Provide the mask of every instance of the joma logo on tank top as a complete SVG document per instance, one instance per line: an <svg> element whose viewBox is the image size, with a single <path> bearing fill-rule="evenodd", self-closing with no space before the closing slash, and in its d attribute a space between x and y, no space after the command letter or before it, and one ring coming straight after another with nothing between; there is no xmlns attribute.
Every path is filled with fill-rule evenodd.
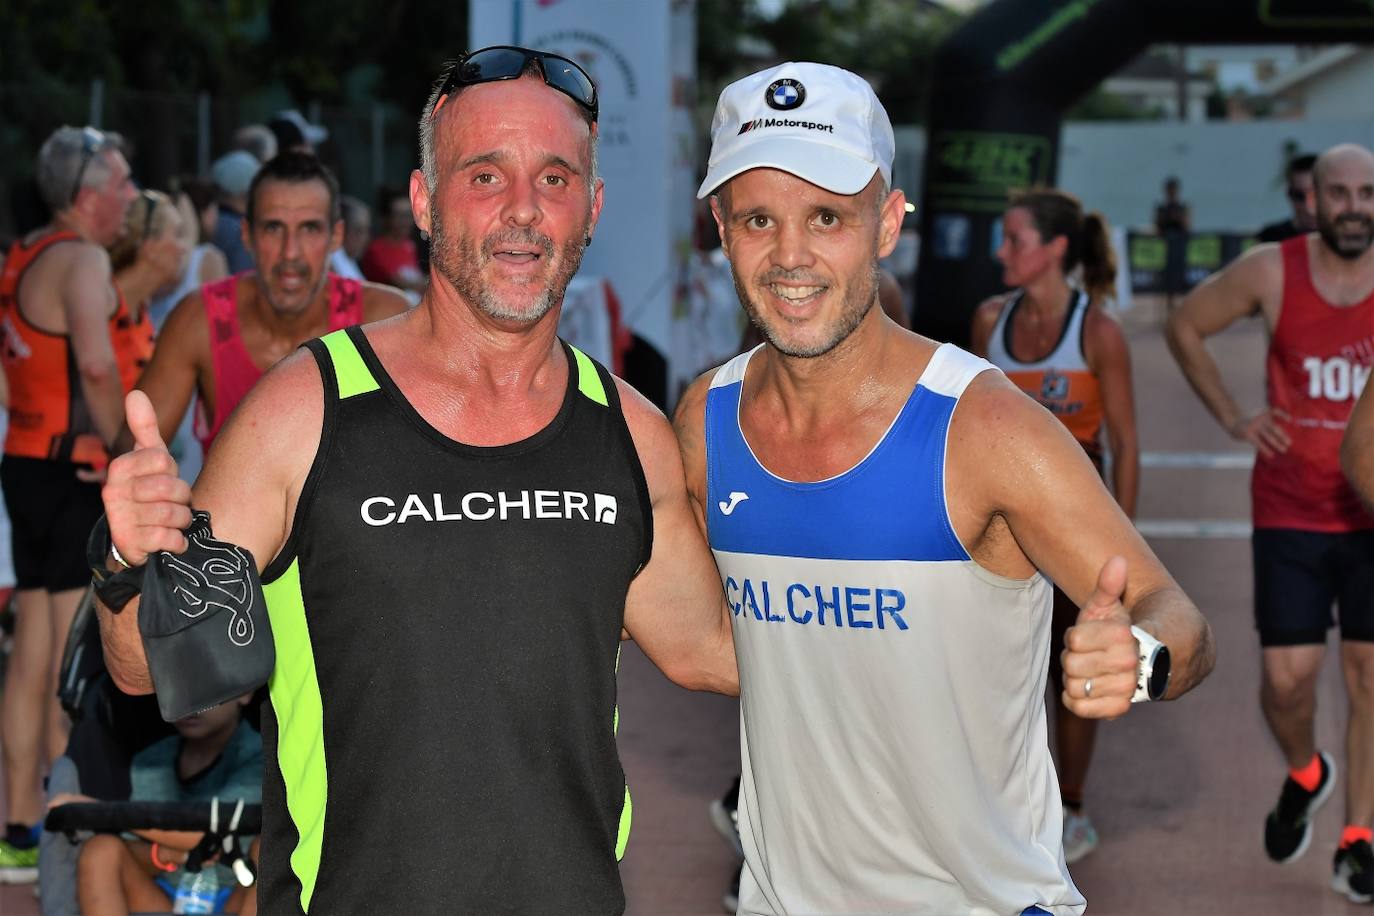
<svg viewBox="0 0 1374 916"><path fill-rule="evenodd" d="M557 519L590 521L613 525L617 522L618 508L616 497L608 494L553 490L522 490L515 492L469 492L462 495L435 493L425 495L412 493L403 497L371 496L360 504L361 519L370 526L383 526L413 521L432 522L481 521L519 519Z"/></svg>

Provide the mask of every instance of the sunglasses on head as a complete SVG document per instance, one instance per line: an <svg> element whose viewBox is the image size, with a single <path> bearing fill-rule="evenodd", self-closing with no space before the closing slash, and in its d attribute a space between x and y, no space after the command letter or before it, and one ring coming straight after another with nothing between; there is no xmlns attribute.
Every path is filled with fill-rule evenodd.
<svg viewBox="0 0 1374 916"><path fill-rule="evenodd" d="M112 144L106 136L97 129L88 126L82 128L81 160L69 198L69 203L74 203L81 188L85 173L91 160L99 153L111 148Z"/></svg>
<svg viewBox="0 0 1374 916"><path fill-rule="evenodd" d="M520 78L530 61L536 62L546 84L568 96L590 113L593 123L598 119L599 107L596 89L587 73L572 60L557 54L513 46L491 46L462 55L454 64L440 91L441 100L456 88L490 82Z"/></svg>

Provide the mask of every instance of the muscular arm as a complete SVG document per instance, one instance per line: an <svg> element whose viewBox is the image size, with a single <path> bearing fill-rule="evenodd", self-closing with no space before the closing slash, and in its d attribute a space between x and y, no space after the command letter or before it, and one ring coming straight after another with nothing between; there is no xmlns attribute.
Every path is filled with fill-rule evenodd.
<svg viewBox="0 0 1374 916"><path fill-rule="evenodd" d="M182 299L169 314L158 337L154 351L136 386L147 394L157 415L160 434L164 442L170 441L175 435L196 391L201 364L209 358L209 338L203 303L198 293L191 293ZM124 422L114 446L115 453L127 452L134 447L133 435Z"/></svg>
<svg viewBox="0 0 1374 916"><path fill-rule="evenodd" d="M113 538L122 555L135 565L160 548L180 553L186 546L180 530L189 520L185 504L210 512L215 536L250 550L260 572L277 554L287 539L297 497L318 446L323 414L323 386L312 356L299 351L268 372L238 407L220 433L192 492L176 476L175 465L161 443L149 440L152 435L130 411L138 448L114 460L102 494ZM128 694L152 693L147 661L138 627L139 599L134 598L117 614L96 602L108 670L118 687Z"/></svg>
<svg viewBox="0 0 1374 916"><path fill-rule="evenodd" d="M1166 336L1170 349L1192 387L1221 426L1237 438L1245 438L1240 428L1244 415L1225 385L1215 361L1205 346L1205 338L1220 332L1238 320L1261 313L1266 291L1282 289L1282 254L1276 245L1257 246L1231 265L1210 277L1191 292L1169 318L1166 327Z"/></svg>
<svg viewBox="0 0 1374 916"><path fill-rule="evenodd" d="M1132 622L1164 642L1171 651L1173 669L1166 698L1176 698L1198 684L1214 665L1214 651L1209 624L1159 561L1106 490L1088 458L1061 423L995 373L985 373L974 380L957 407L951 427L947 471L948 489L956 530L979 564L1003 575L1025 577L1034 567L1043 571L1081 608L1088 602L1107 560L1118 555L1126 560L1126 582L1120 600Z"/></svg>
<svg viewBox="0 0 1374 916"><path fill-rule="evenodd" d="M1102 309L1095 307L1087 314L1086 341L1087 357L1091 368L1099 383L1112 459L1113 492L1119 505L1128 517L1134 517L1137 499L1139 479L1139 451L1135 415L1130 351L1121 328L1117 321Z"/></svg>
<svg viewBox="0 0 1374 916"><path fill-rule="evenodd" d="M653 662L675 683L689 688L738 695L738 677L729 615L719 577L688 497L681 458L671 428L655 407L630 387L618 382L622 404L646 477L653 506L653 556L632 584L626 602L625 627Z"/></svg>
<svg viewBox="0 0 1374 916"><path fill-rule="evenodd" d="M109 259L104 250L92 245L82 245L73 256L62 285L63 310L83 394L97 432L106 445L113 443L123 422L123 392L118 365L109 333L111 276Z"/></svg>
<svg viewBox="0 0 1374 916"><path fill-rule="evenodd" d="M1343 469L1351 484L1370 510L1374 512L1374 393L1374 385L1367 384L1350 418L1341 446L1341 461Z"/></svg>

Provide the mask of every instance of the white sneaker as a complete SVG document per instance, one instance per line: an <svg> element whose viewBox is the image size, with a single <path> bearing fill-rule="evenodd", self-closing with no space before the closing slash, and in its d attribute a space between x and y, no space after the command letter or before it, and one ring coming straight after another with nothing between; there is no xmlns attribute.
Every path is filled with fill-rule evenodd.
<svg viewBox="0 0 1374 916"><path fill-rule="evenodd" d="M1097 832L1086 814L1077 814L1066 807L1063 810L1063 843L1065 860L1067 864L1075 863L1097 848L1099 841Z"/></svg>

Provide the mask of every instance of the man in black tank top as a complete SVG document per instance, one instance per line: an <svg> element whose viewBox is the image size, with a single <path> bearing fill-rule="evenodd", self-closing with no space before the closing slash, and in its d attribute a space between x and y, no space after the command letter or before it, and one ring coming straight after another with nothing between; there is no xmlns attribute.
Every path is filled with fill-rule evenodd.
<svg viewBox="0 0 1374 916"><path fill-rule="evenodd" d="M418 308L389 320L331 334L270 371L227 423L192 493L177 483L147 400L132 394L128 421L140 447L113 465L105 496L114 545L133 564L157 549L182 550L190 505L211 512L216 535L252 551L261 571L278 653L263 721L266 764L260 893L265 912L433 912L618 913L625 907L617 866L628 836L631 804L616 750L616 666L623 627L670 678L688 688L738 692L730 625L712 562L693 517L675 439L665 419L643 397L556 337L559 304L597 222L603 188L594 171L595 92L571 61L491 48L449 71L429 100L422 123L422 168L411 175L411 200L418 225L433 238L429 289ZM118 615L102 610L101 624L111 671L123 690L150 691L133 602Z"/></svg>

